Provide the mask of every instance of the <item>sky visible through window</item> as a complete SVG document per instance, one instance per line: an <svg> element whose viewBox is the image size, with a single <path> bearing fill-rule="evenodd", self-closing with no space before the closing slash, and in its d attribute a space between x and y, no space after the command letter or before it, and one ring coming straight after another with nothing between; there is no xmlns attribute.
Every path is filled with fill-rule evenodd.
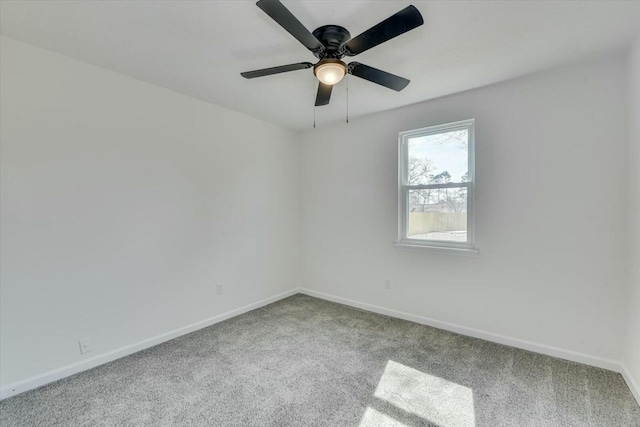
<svg viewBox="0 0 640 427"><path fill-rule="evenodd" d="M450 176L450 182L464 182L463 176L467 175L468 169L468 131L465 129L431 135L427 135L409 139L409 145L408 149L409 159L428 160L428 174L432 176L436 176L446 171ZM424 184L429 183L422 181Z"/></svg>

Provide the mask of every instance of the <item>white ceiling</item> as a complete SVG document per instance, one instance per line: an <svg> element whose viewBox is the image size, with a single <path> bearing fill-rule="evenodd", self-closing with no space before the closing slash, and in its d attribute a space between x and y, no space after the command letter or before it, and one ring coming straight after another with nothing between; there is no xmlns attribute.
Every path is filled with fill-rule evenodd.
<svg viewBox="0 0 640 427"><path fill-rule="evenodd" d="M4 35L268 121L293 129L307 129L313 124L314 78L310 69L250 80L241 77L239 72L304 61L315 62L311 53L259 9L253 1L19 1L1 0L0 5L0 30ZM426 19L423 26L357 56L354 60L409 78L412 84L399 93L354 77L349 78L349 110L352 117L393 108L477 87L625 47L640 29L640 1L409 1L281 1L310 30L325 24L343 25L354 36L410 4L414 4ZM319 125L346 118L345 82L341 82L334 90L331 104L315 109Z"/></svg>

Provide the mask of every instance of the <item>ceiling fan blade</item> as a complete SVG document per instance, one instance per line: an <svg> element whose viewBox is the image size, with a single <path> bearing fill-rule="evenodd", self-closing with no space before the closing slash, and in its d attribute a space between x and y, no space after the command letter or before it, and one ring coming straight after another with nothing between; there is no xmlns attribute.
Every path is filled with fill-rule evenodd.
<svg viewBox="0 0 640 427"><path fill-rule="evenodd" d="M250 79L260 77L292 71L311 68L314 64L307 62L301 62L303 63L298 63L268 68L245 72L242 72L241 75L245 78Z"/></svg>
<svg viewBox="0 0 640 427"><path fill-rule="evenodd" d="M307 48L313 52L318 52L326 50L323 45L279 0L260 0L255 4Z"/></svg>
<svg viewBox="0 0 640 427"><path fill-rule="evenodd" d="M410 80L404 78L357 62L351 62L348 66L348 73L355 76L397 91L400 91L406 87L410 82Z"/></svg>
<svg viewBox="0 0 640 427"><path fill-rule="evenodd" d="M374 47L413 29L425 23L420 13L413 5L411 5L400 11L345 43L343 47L345 55L354 56Z"/></svg>
<svg viewBox="0 0 640 427"><path fill-rule="evenodd" d="M320 82L319 83L315 105L315 106L319 106L328 105L330 100L333 85L326 85Z"/></svg>

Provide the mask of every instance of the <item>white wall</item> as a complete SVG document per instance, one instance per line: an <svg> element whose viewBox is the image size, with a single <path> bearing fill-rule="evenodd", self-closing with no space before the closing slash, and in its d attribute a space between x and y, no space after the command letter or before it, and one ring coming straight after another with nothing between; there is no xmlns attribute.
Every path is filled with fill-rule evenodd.
<svg viewBox="0 0 640 427"><path fill-rule="evenodd" d="M302 287L390 309L607 359L620 360L624 341L626 261L625 241L627 128L625 62L621 53L595 62L555 70L355 120L348 125L326 126L302 134L301 169ZM476 118L477 240L481 255L474 258L402 251L393 247L397 228L397 132L471 118ZM384 289L384 279L391 279L391 290Z"/></svg>
<svg viewBox="0 0 640 427"><path fill-rule="evenodd" d="M628 254L629 270L629 306L628 333L626 351L624 361L635 382L636 396L640 403L640 71L640 33L630 53L628 74L629 80L629 125L630 149L628 154L629 162L628 168L629 174L628 180L629 184L628 224L629 250Z"/></svg>
<svg viewBox="0 0 640 427"><path fill-rule="evenodd" d="M156 336L298 287L298 146L291 133L264 122L3 37L1 41L1 261L0 374L2 387ZM93 337L94 351L83 356L79 355L78 338ZM215 283L224 283L224 295L216 295Z"/></svg>

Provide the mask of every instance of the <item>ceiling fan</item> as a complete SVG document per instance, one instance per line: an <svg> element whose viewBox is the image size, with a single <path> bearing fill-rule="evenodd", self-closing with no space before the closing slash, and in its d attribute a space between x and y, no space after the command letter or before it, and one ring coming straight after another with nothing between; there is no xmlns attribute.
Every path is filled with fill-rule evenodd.
<svg viewBox="0 0 640 427"><path fill-rule="evenodd" d="M400 92L409 84L409 80L358 62L344 63L341 59L345 56L354 56L422 25L424 21L419 11L412 5L407 7L353 38L347 29L337 25L324 25L311 32L278 0L259 0L256 5L306 47L320 60L316 63L302 62L240 73L244 77L249 79L298 70L312 68L319 82L315 105L320 106L329 104L333 85L339 82L347 73Z"/></svg>

